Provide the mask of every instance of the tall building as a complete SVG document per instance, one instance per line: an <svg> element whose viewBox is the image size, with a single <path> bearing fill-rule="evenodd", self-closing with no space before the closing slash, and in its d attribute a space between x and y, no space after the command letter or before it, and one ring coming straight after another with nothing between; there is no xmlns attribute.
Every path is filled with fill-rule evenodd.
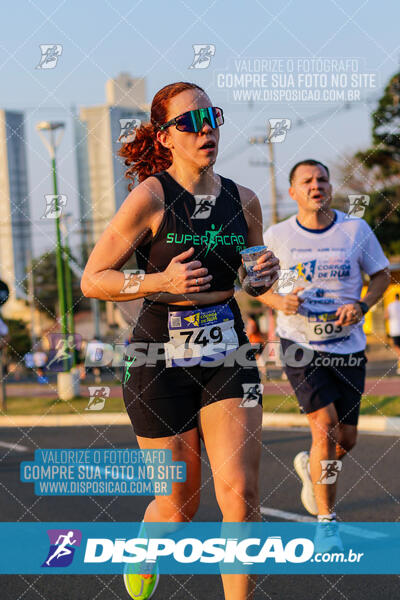
<svg viewBox="0 0 400 600"><path fill-rule="evenodd" d="M146 99L146 82L145 78L134 78L128 73L122 72L115 78L107 80L106 85L106 103L113 106L134 107L147 110Z"/></svg>
<svg viewBox="0 0 400 600"><path fill-rule="evenodd" d="M6 282L10 289L10 297L2 309L2 315L11 318L18 318L20 313L26 312L25 303L21 301L27 297L21 285L26 276L26 271L32 252L31 222L28 193L28 182L25 131L24 113L16 111L0 110L0 278Z"/></svg>
<svg viewBox="0 0 400 600"><path fill-rule="evenodd" d="M106 105L80 108L79 119L75 119L75 140L78 180L80 216L82 228L82 247L94 245L105 228L128 194L129 181L125 176L126 167L122 158L116 154L121 145L118 141L121 131L120 119L138 119L143 122L148 119L145 102L145 79L132 78L128 73L122 73L117 78L106 81ZM85 251L82 256L85 260Z"/></svg>

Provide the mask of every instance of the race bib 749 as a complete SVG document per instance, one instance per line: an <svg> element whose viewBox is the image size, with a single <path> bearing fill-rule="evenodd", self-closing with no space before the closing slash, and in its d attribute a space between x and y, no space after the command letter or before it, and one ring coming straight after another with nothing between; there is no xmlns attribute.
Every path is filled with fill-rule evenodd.
<svg viewBox="0 0 400 600"><path fill-rule="evenodd" d="M215 361L238 348L238 338L234 326L234 316L228 305L217 305L194 310L176 311L170 311L168 317L169 342L165 344L166 362L166 367L181 366Z"/></svg>

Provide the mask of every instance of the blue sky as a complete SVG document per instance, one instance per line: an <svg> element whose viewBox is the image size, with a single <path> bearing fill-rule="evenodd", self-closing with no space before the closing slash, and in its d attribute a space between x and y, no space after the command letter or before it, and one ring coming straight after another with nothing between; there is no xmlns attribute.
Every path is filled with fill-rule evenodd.
<svg viewBox="0 0 400 600"><path fill-rule="evenodd" d="M271 59L358 58L361 72L376 74L377 87L363 92L366 97L377 96L392 74L399 70L400 50L398 27L400 12L398 1L389 0L383 4L366 0L276 1L249 0L242 2L219 0L156 2L115 0L83 3L71 0L65 2L35 1L9 3L3 12L0 44L1 108L27 110L27 145L30 197L35 249L37 253L52 245L52 226L38 222L43 211L43 195L51 192L47 154L34 129L34 123L44 119L64 119L68 124L60 150L59 181L60 193L66 194L75 219L73 227L78 229L76 205L76 175L69 110L71 106L89 106L103 103L105 99L104 82L122 71L147 78L148 102L161 86L176 80L191 80L206 88L214 104L224 107L226 122L221 131L220 157L216 171L254 189L262 201L267 226L269 195L268 168L249 165L250 160L262 160L267 150L261 146L249 147L248 138L252 135L262 135L268 118L292 118L292 128L283 143L275 144L277 173L281 215L293 209L287 195L287 173L294 162L306 157L315 157L332 165L341 161L347 155L370 144L372 103L354 102L352 110L338 111L344 102L254 102L252 106L245 102L235 102L226 90L217 87L217 74L231 72L235 60ZM63 53L55 70L35 70L40 58L39 44L62 43ZM215 44L215 53L207 69L188 69L193 59L193 44ZM311 123L295 128L295 121L301 118Z"/></svg>

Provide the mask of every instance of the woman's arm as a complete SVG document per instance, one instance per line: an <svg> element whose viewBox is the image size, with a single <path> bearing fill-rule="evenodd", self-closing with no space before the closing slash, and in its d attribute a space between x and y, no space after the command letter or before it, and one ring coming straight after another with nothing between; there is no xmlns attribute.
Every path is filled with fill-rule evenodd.
<svg viewBox="0 0 400 600"><path fill-rule="evenodd" d="M251 283L248 281L246 271L243 265L239 268L239 278L242 285L246 292L253 296L258 296L268 291L279 277L279 261L272 252L268 251L257 261L258 263L254 270L258 271L260 279L266 278L268 280L257 283ZM260 203L258 198L253 191L248 188L238 185L239 192L244 214L248 227L248 247L261 245L264 246L263 233L262 212Z"/></svg>
<svg viewBox="0 0 400 600"><path fill-rule="evenodd" d="M154 178L149 178L134 189L128 196L96 244L89 258L81 280L81 290L85 296L103 300L126 301L144 297L159 292L182 293L191 293L205 291L210 287L206 269L202 268L200 261L182 262L193 256L193 248L173 258L164 272L136 276L131 283L125 279L125 275L120 270L144 239L155 232L162 218L164 207L162 185ZM129 289L138 289L134 293L130 293ZM197 277L199 285L194 285Z"/></svg>

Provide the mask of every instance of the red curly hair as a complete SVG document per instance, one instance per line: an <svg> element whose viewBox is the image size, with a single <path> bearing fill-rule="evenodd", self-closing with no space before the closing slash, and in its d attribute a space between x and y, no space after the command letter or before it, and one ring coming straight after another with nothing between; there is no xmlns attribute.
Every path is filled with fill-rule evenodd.
<svg viewBox="0 0 400 600"><path fill-rule="evenodd" d="M185 82L177 82L166 86L159 90L154 97L152 102L150 116L150 122L141 125L136 131L135 139L131 142L123 144L117 154L125 159L124 164L129 167L124 175L133 181L128 185L129 192L133 189L136 176L140 183L153 174L167 169L172 164L172 153L156 140L156 131L161 125L167 121L167 113L169 100L183 91L191 89L196 89L203 93L206 93L201 87L193 83Z"/></svg>

